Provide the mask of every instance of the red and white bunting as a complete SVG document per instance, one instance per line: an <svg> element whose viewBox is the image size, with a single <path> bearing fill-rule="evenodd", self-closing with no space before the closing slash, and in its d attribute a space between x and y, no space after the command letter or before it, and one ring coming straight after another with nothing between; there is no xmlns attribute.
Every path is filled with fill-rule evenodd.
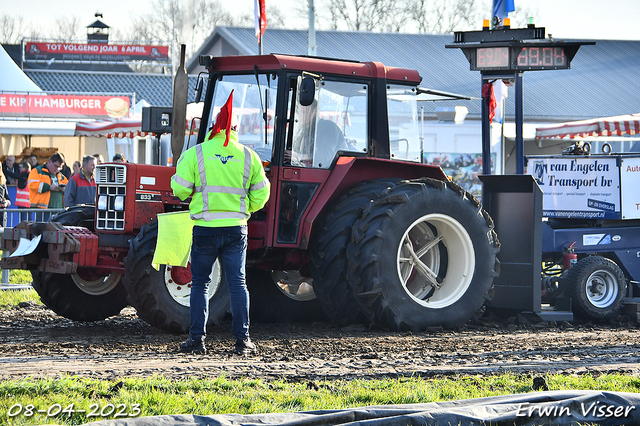
<svg viewBox="0 0 640 426"><path fill-rule="evenodd" d="M133 117L129 118L116 120L99 120L88 122L80 122L76 123L76 127L75 136L105 137L109 138L144 137L150 133L141 131L141 119Z"/></svg>
<svg viewBox="0 0 640 426"><path fill-rule="evenodd" d="M557 139L562 138L567 138L572 139L593 136L634 136L640 134L640 113L625 115L568 122L538 127L536 130L536 138L541 139L553 138Z"/></svg>

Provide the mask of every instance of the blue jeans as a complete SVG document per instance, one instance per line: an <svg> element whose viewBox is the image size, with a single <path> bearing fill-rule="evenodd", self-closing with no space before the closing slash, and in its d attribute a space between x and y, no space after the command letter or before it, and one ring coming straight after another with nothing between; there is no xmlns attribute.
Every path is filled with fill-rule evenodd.
<svg viewBox="0 0 640 426"><path fill-rule="evenodd" d="M206 334L206 327L209 303L207 295L211 272L216 259L219 259L227 281L230 298L230 304L232 316L232 333L236 339L243 340L249 338L249 294L246 286L245 275L245 267L247 243L247 235L240 233L215 233L208 235L195 235L197 227L194 227L191 255L192 284L190 296L190 336L194 339L203 338Z"/></svg>

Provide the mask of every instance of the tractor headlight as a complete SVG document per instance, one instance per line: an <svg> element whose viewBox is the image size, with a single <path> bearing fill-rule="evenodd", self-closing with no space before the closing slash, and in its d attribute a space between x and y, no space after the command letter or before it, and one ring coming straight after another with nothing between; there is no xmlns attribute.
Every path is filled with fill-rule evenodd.
<svg viewBox="0 0 640 426"><path fill-rule="evenodd" d="M115 198L114 205L114 209L117 211L123 211L124 207L124 197L122 196L118 196L116 197Z"/></svg>
<svg viewBox="0 0 640 426"><path fill-rule="evenodd" d="M98 197L97 209L100 210L107 210L107 197L106 195L102 195Z"/></svg>

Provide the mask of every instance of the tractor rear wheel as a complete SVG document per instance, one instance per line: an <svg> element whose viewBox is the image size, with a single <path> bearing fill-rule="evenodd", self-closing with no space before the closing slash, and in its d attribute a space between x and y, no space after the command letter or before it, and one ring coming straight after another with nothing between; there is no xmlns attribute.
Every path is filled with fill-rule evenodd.
<svg viewBox="0 0 640 426"><path fill-rule="evenodd" d="M353 224L361 216L364 209L384 191L396 184L401 179L379 179L358 185L340 198L320 224L310 243L310 270L314 280L314 291L321 305L331 320L341 325L366 322L366 319L347 280L347 273L348 263L346 255L347 246L351 238Z"/></svg>
<svg viewBox="0 0 640 426"><path fill-rule="evenodd" d="M59 315L75 321L98 321L118 314L122 309L128 305L126 291L121 282L122 274L114 273L103 276L95 273L89 269L84 268L71 275L54 274L37 271L31 271L33 279L33 287L39 295L44 304ZM66 226L82 226L94 232L95 210L94 205L78 205L54 215L51 220Z"/></svg>
<svg viewBox="0 0 640 426"><path fill-rule="evenodd" d="M388 191L363 212L363 217L354 224L352 241L347 250L349 263L348 278L364 309L372 313L373 325L388 329L422 330L434 326L452 328L460 326L472 317L490 297L493 279L498 274L499 266L496 256L500 248L493 227L493 222L474 197L454 183L424 178L417 180L402 182Z"/></svg>
<svg viewBox="0 0 640 426"><path fill-rule="evenodd" d="M173 266L160 265L158 270L154 269L151 264L156 246L158 227L156 219L148 224L143 226L137 236L130 242L130 250L124 260L125 274L122 280L128 294L130 303L137 311L139 317L151 325L164 331L176 334L188 333L190 325L190 292L191 274L189 264L186 268ZM218 325L226 314L230 313L229 302L229 293L224 275L217 261L213 266L209 288L209 314L207 326Z"/></svg>
<svg viewBox="0 0 640 426"><path fill-rule="evenodd" d="M573 302L573 307L577 314L596 320L610 318L614 316L622 307L622 300L626 293L626 278L620 267L610 259L599 256L589 256L580 260L569 270L566 280L569 294Z"/></svg>

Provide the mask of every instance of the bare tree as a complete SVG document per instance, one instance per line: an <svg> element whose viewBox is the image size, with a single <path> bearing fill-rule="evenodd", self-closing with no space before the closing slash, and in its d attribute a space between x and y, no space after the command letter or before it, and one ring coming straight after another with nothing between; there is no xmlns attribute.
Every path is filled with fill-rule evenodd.
<svg viewBox="0 0 640 426"><path fill-rule="evenodd" d="M358 31L369 31L380 30L385 27L385 20L388 16L389 11L393 8L392 0L328 0L328 11L332 29L344 29Z"/></svg>
<svg viewBox="0 0 640 426"><path fill-rule="evenodd" d="M81 32L82 27L80 18L76 16L67 16L56 19L54 25L51 35L52 38L55 38L67 40L78 40L83 38L82 31Z"/></svg>
<svg viewBox="0 0 640 426"><path fill-rule="evenodd" d="M407 31L427 33L447 33L458 30L472 29L479 19L480 0L335 0L315 0L316 8L319 12L318 17L319 27L332 30L343 29L358 31L393 31L398 32ZM299 17L306 13L301 6L295 13Z"/></svg>
<svg viewBox="0 0 640 426"><path fill-rule="evenodd" d="M286 28L288 27L286 18L279 7L273 4L268 4L266 10L268 27L273 28Z"/></svg>
<svg viewBox="0 0 640 426"><path fill-rule="evenodd" d="M457 30L472 29L474 24L478 21L478 15L480 6L478 0L409 0L408 10L411 18L410 21L416 26L418 31L422 33L449 33Z"/></svg>
<svg viewBox="0 0 640 426"><path fill-rule="evenodd" d="M517 6L515 13L510 14L511 18L511 28L523 28L528 24L529 18L533 18L535 24L539 19L539 9L536 7L529 6L523 9Z"/></svg>
<svg viewBox="0 0 640 426"><path fill-rule="evenodd" d="M15 18L5 14L0 15L0 43L5 44L17 44L27 33L28 29L23 17Z"/></svg>

